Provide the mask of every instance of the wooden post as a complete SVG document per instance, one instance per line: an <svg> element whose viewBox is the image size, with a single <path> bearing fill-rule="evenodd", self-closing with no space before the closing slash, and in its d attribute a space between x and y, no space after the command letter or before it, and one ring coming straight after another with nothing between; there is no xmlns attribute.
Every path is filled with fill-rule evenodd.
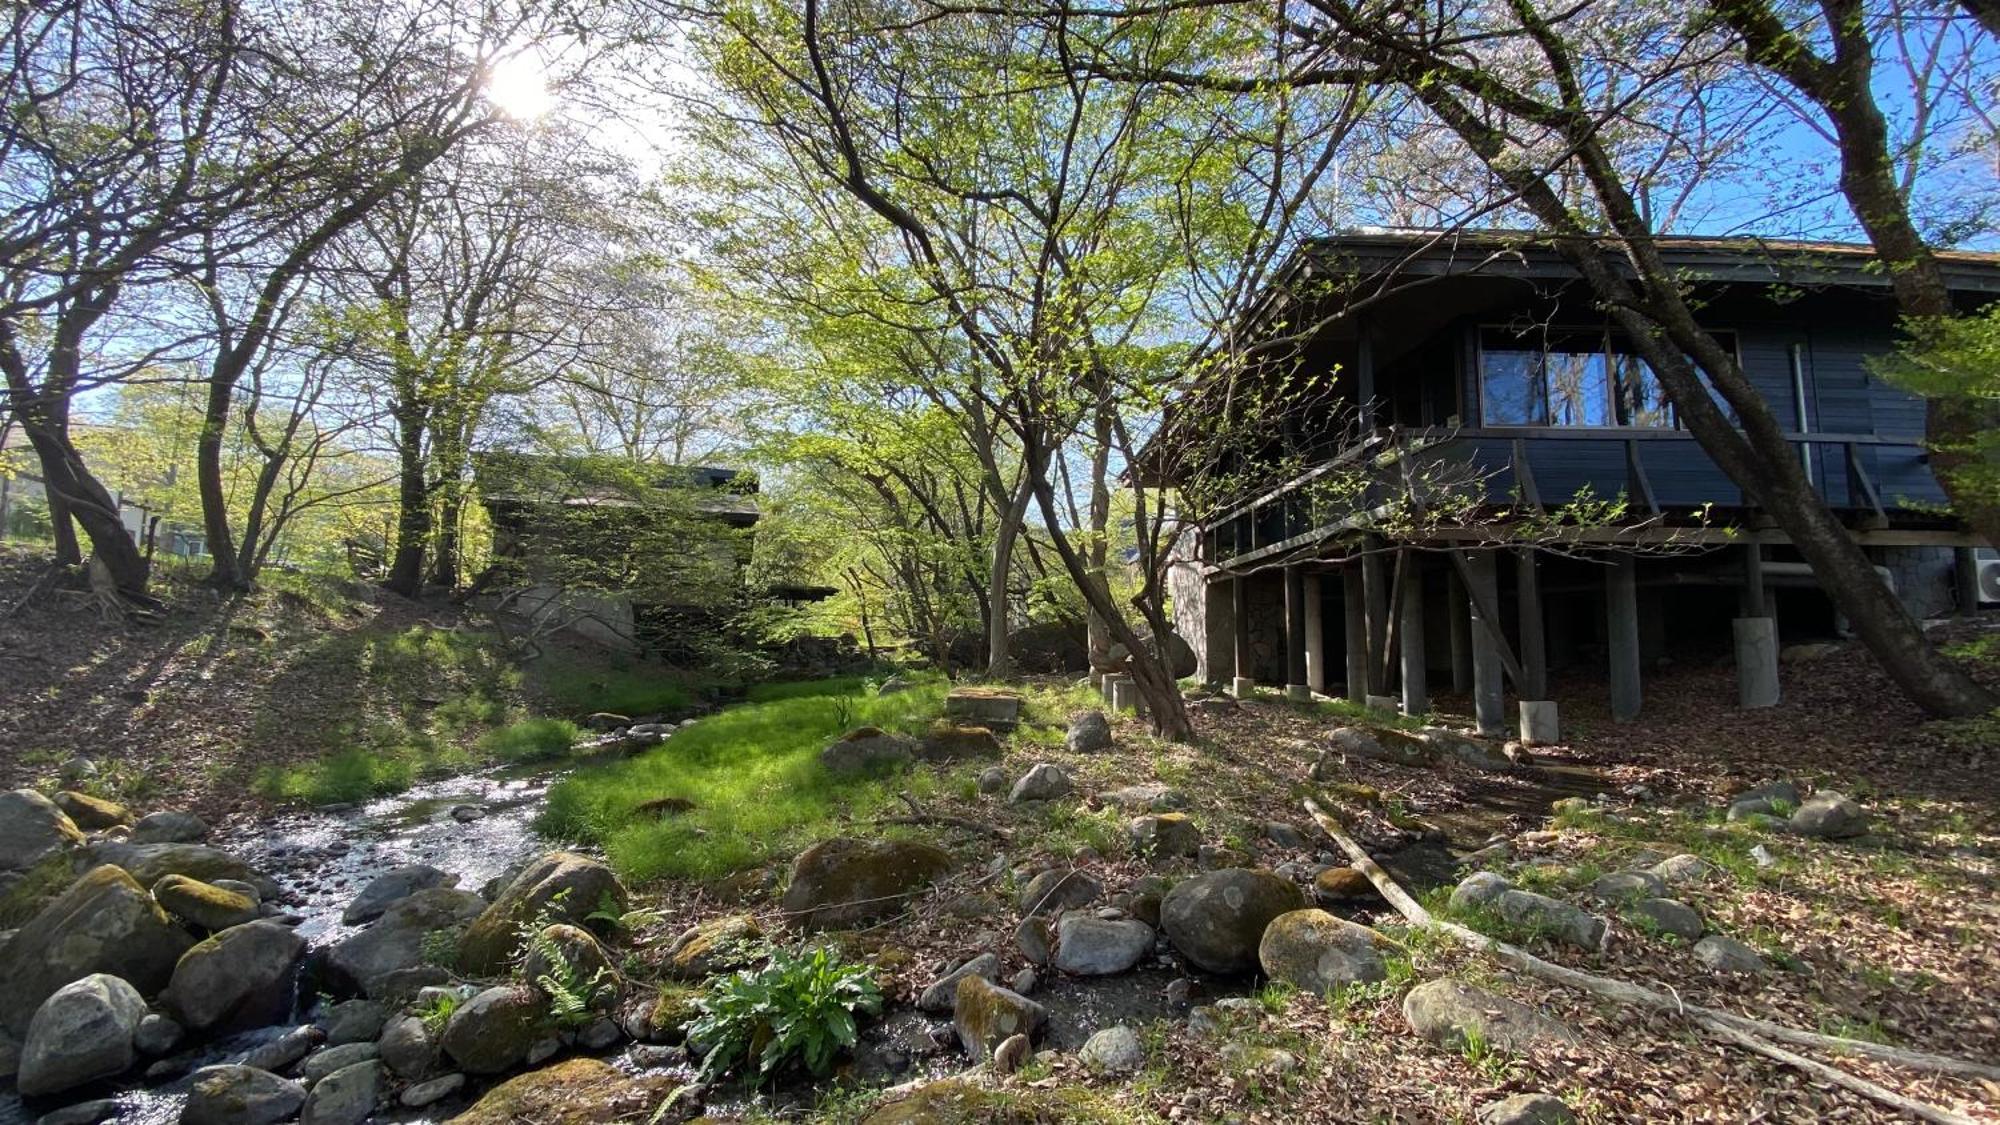
<svg viewBox="0 0 2000 1125"><path fill-rule="evenodd" d="M1285 615L1286 691L1288 697L1296 701L1310 701L1310 690L1307 683L1306 624L1304 573L1302 566L1293 565L1283 568Z"/></svg>
<svg viewBox="0 0 2000 1125"><path fill-rule="evenodd" d="M1632 555L1626 554L1618 557L1608 569L1606 579L1607 644L1609 657L1611 708L1614 719L1626 722L1637 717L1642 705L1641 649L1636 581L1636 561Z"/></svg>
<svg viewBox="0 0 2000 1125"><path fill-rule="evenodd" d="M1473 675L1475 711L1480 732L1496 738L1508 730L1504 714L1503 665L1496 636L1497 622L1486 622L1481 615L1480 606L1498 606L1496 566L1494 555L1491 550L1473 550L1465 553L1465 567L1471 599L1470 605Z"/></svg>
<svg viewBox="0 0 2000 1125"><path fill-rule="evenodd" d="M1402 709L1406 715L1421 715L1429 711L1424 633L1424 595L1421 568L1417 556L1406 548L1404 552L1404 587L1400 596L1398 632L1401 659Z"/></svg>
<svg viewBox="0 0 2000 1125"><path fill-rule="evenodd" d="M1250 617L1247 578L1239 576L1232 581L1233 617L1233 657L1232 694L1242 697L1254 691L1254 678L1251 674L1252 657L1250 635Z"/></svg>
<svg viewBox="0 0 2000 1125"><path fill-rule="evenodd" d="M1389 639L1388 603L1389 583L1380 554L1373 551L1380 543L1372 536L1363 542L1368 553L1363 555L1361 562L1365 599L1369 661L1365 683L1370 694L1386 694L1385 670L1383 662Z"/></svg>
<svg viewBox="0 0 2000 1125"><path fill-rule="evenodd" d="M1323 576L1322 572L1314 571L1306 575L1304 588L1306 617L1305 626L1306 666L1306 684L1313 692L1325 694L1328 684L1328 675L1324 625Z"/></svg>
<svg viewBox="0 0 2000 1125"><path fill-rule="evenodd" d="M1517 585L1518 625L1524 681L1520 689L1523 699L1538 701L1548 699L1547 665L1543 615L1540 595L1537 554L1532 547L1520 549L1515 556Z"/></svg>
<svg viewBox="0 0 2000 1125"><path fill-rule="evenodd" d="M1355 705L1365 706L1369 689L1368 669L1370 665L1368 646L1368 626L1366 618L1363 568L1352 559L1342 569L1345 652L1345 697Z"/></svg>
<svg viewBox="0 0 2000 1125"><path fill-rule="evenodd" d="M1757 618L1770 616L1760 543L1753 537L1743 548L1744 594L1742 602L1744 617Z"/></svg>
<svg viewBox="0 0 2000 1125"><path fill-rule="evenodd" d="M1447 594L1450 616L1450 641L1452 688L1457 694L1471 691L1473 679L1472 659L1471 617L1463 583L1453 569L1447 572Z"/></svg>

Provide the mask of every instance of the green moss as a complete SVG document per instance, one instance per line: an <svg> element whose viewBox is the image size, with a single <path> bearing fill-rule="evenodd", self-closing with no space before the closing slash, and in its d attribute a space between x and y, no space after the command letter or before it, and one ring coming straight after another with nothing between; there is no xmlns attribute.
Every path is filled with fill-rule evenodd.
<svg viewBox="0 0 2000 1125"><path fill-rule="evenodd" d="M0 892L0 928L17 928L36 916L50 902L68 888L75 878L68 857L54 854L22 872L22 877Z"/></svg>

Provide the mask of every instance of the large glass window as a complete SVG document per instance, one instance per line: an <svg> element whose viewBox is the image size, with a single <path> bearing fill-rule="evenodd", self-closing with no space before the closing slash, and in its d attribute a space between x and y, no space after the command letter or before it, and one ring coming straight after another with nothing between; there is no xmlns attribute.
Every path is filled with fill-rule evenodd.
<svg viewBox="0 0 2000 1125"><path fill-rule="evenodd" d="M1482 397L1485 423L1492 425L1548 426L1547 398L1541 351L1489 349L1482 352Z"/></svg>
<svg viewBox="0 0 2000 1125"><path fill-rule="evenodd" d="M1677 424L1674 408L1662 384L1648 363L1637 355L1619 354L1615 356L1617 402L1617 424L1623 426L1671 428Z"/></svg>
<svg viewBox="0 0 2000 1125"><path fill-rule="evenodd" d="M1600 331L1537 331L1527 335L1496 329L1482 333L1480 352L1482 419L1486 425L1672 428L1679 426L1678 415L1660 379L1650 365L1615 337Z"/></svg>

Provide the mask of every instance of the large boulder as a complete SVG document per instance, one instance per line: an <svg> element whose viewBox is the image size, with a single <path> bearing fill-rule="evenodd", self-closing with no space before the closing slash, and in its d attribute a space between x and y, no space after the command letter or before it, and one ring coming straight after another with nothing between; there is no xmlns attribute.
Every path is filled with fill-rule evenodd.
<svg viewBox="0 0 2000 1125"><path fill-rule="evenodd" d="M274 1125L298 1113L306 1099L306 1091L301 1085L265 1071L242 1065L219 1065L207 1067L195 1072L179 1119L180 1125Z"/></svg>
<svg viewBox="0 0 2000 1125"><path fill-rule="evenodd" d="M34 1014L24 1042L16 1081L17 1090L26 1098L51 1094L125 1072L136 1060L134 1035L147 1010L143 998L130 984L118 977L97 973L69 983L47 998Z"/></svg>
<svg viewBox="0 0 2000 1125"><path fill-rule="evenodd" d="M1408 766L1427 766L1434 763L1438 755L1436 747L1421 737L1390 728L1349 726L1336 729L1328 736L1329 754L1314 768L1315 779L1326 780L1338 776L1338 770L1331 766L1342 757L1354 757Z"/></svg>
<svg viewBox="0 0 2000 1125"><path fill-rule="evenodd" d="M859 776L891 773L912 763L921 749L921 744L910 736L887 732L874 727L861 727L844 735L824 748L819 755L820 765L837 776Z"/></svg>
<svg viewBox="0 0 2000 1125"><path fill-rule="evenodd" d="M1605 920L1579 907L1529 891L1508 888L1493 900L1492 907L1503 919L1517 927L1548 936L1579 949L1594 952L1602 949L1606 934Z"/></svg>
<svg viewBox="0 0 2000 1125"><path fill-rule="evenodd" d="M958 982L968 976L979 976L991 982L998 976L1001 969L999 958L994 953L983 953L969 960L928 986L919 997L918 1006L921 1010L937 1013L948 1012L955 1008Z"/></svg>
<svg viewBox="0 0 2000 1125"><path fill-rule="evenodd" d="M1113 743L1112 731L1107 718L1102 711L1092 710L1079 713L1070 720L1065 739L1066 748L1073 753L1095 753L1110 749Z"/></svg>
<svg viewBox="0 0 2000 1125"><path fill-rule="evenodd" d="M381 917L392 904L419 891L440 887L456 887L460 876L426 864L410 864L391 869L371 881L343 912L341 920L344 925L359 925Z"/></svg>
<svg viewBox="0 0 2000 1125"><path fill-rule="evenodd" d="M538 986L544 976L579 985L592 985L591 995L582 998L595 1007L609 1007L614 1003L621 989L620 975L609 953L593 934L579 927L563 923L555 923L543 928L521 958L521 979Z"/></svg>
<svg viewBox="0 0 2000 1125"><path fill-rule="evenodd" d="M867 840L839 837L817 843L798 856L780 905L788 917L806 930L840 929L888 916L901 910L905 899L934 881L951 867L950 854L932 844L905 840Z"/></svg>
<svg viewBox="0 0 2000 1125"><path fill-rule="evenodd" d="M608 866L583 856L566 852L550 852L528 866L465 931L458 949L459 969L471 975L494 975L505 971L518 952L520 928L547 915L548 920L589 926L589 916L608 907L612 914L623 914L630 900L626 890Z"/></svg>
<svg viewBox="0 0 2000 1125"><path fill-rule="evenodd" d="M1868 815L1856 802L1833 790L1821 790L1805 800L1793 813L1789 822L1792 831L1801 835L1830 839L1846 839L1866 834L1868 827Z"/></svg>
<svg viewBox="0 0 2000 1125"><path fill-rule="evenodd" d="M453 930L480 916L487 909L486 901L470 891L439 887L414 893L391 904L378 921L332 948L326 963L336 979L370 997L381 998L396 974L425 964L425 940L430 933Z"/></svg>
<svg viewBox="0 0 2000 1125"><path fill-rule="evenodd" d="M137 845L169 843L197 843L207 838L209 829L206 823L193 813L177 810L161 810L143 816L134 824L126 842Z"/></svg>
<svg viewBox="0 0 2000 1125"><path fill-rule="evenodd" d="M1440 979L1416 986L1404 997L1403 1012L1415 1035L1450 1049L1462 1049L1474 1040L1509 1053L1522 1054L1544 1044L1574 1042L1575 1036L1567 1027L1528 1006L1454 979Z"/></svg>
<svg viewBox="0 0 2000 1125"><path fill-rule="evenodd" d="M124 805L74 790L63 790L55 795L54 803L82 831L96 831L133 823L133 814Z"/></svg>
<svg viewBox="0 0 2000 1125"><path fill-rule="evenodd" d="M473 1074L498 1074L519 1066L527 1059L530 1048L547 1033L544 1024L547 1003L536 990L511 986L488 988L456 1008L447 1023L440 1040L443 1050L463 1071Z"/></svg>
<svg viewBox="0 0 2000 1125"><path fill-rule="evenodd" d="M385 1025L377 1042L378 1057L397 1075L405 1079L416 1079L428 1071L436 1054L437 1045L431 1028L418 1016L404 1014L391 1017Z"/></svg>
<svg viewBox="0 0 2000 1125"><path fill-rule="evenodd" d="M1009 802L1015 804L1033 801L1044 801L1053 800L1069 795L1073 790L1073 784L1068 774L1060 766L1045 762L1036 764L1014 784L1009 795Z"/></svg>
<svg viewBox="0 0 2000 1125"><path fill-rule="evenodd" d="M383 1067L379 1061L369 1060L352 1064L332 1072L313 1085L304 1104L301 1119L302 1125L362 1125L373 1112L383 1087Z"/></svg>
<svg viewBox="0 0 2000 1125"><path fill-rule="evenodd" d="M112 841L98 844L91 849L94 862L114 864L125 869L143 886L152 887L169 874L177 874L212 884L227 879L240 881L256 887L261 900L275 899L281 888L272 878L240 858L216 848L194 843L139 844Z"/></svg>
<svg viewBox="0 0 2000 1125"><path fill-rule="evenodd" d="M1029 880L1018 896L1019 909L1024 914L1055 914L1094 903L1104 891L1101 882L1086 872L1074 868L1060 867L1042 871Z"/></svg>
<svg viewBox="0 0 2000 1125"><path fill-rule="evenodd" d="M667 947L661 968L668 977L685 981L699 981L718 973L742 967L756 958L764 947L762 928L753 915L737 914L706 919L685 930Z"/></svg>
<svg viewBox="0 0 2000 1125"><path fill-rule="evenodd" d="M255 920L258 916L258 901L246 895L181 875L164 876L152 889L153 898L171 914L205 931L216 932Z"/></svg>
<svg viewBox="0 0 2000 1125"><path fill-rule="evenodd" d="M1267 871L1229 868L1201 873L1175 886L1162 902L1162 927L1173 947L1197 967L1211 972L1231 974L1249 973L1258 969L1258 949L1267 925L1276 917L1305 905L1297 886Z"/></svg>
<svg viewBox="0 0 2000 1125"><path fill-rule="evenodd" d="M1371 929L1317 909L1301 909L1277 916L1266 928L1259 945L1259 961L1267 977L1321 996L1350 984L1385 980L1386 972L1378 935Z"/></svg>
<svg viewBox="0 0 2000 1125"><path fill-rule="evenodd" d="M265 1026L282 1021L292 1010L298 968L305 955L306 941L292 928L266 920L228 928L195 945L180 958L161 1001L167 1010L182 1026L196 1030L237 1030Z"/></svg>
<svg viewBox="0 0 2000 1125"><path fill-rule="evenodd" d="M961 978L957 988L954 1007L954 1025L962 1045L975 1063L985 1061L996 1047L1012 1036L1018 1034L1032 1036L1047 1017L1046 1009L1038 1003L976 975Z"/></svg>
<svg viewBox="0 0 2000 1125"><path fill-rule="evenodd" d="M588 1058L573 1058L513 1078L491 1089L466 1111L452 1119L455 1125L517 1125L521 1122L534 1122L538 1125L598 1125L604 1121L645 1120L664 1093L646 1080L630 1078L604 1062Z"/></svg>
<svg viewBox="0 0 2000 1125"><path fill-rule="evenodd" d="M1194 856L1199 852L1202 841L1200 829L1186 813L1166 812L1141 816L1130 821L1127 828L1129 838L1135 852L1158 858L1173 858Z"/></svg>
<svg viewBox="0 0 2000 1125"><path fill-rule="evenodd" d="M85 838L76 824L53 802L35 790L22 789L0 793L0 871L27 869L57 850L81 844Z"/></svg>
<svg viewBox="0 0 2000 1125"><path fill-rule="evenodd" d="M1083 913L1071 913L1063 915L1056 927L1057 943L1052 962L1057 969L1077 975L1109 975L1127 971L1136 965L1154 947L1155 931L1144 922L1133 918L1106 919Z"/></svg>
<svg viewBox="0 0 2000 1125"><path fill-rule="evenodd" d="M921 760L932 763L947 763L1000 757L1005 751L999 739L989 727L972 724L957 723L941 720L926 730L917 753Z"/></svg>
<svg viewBox="0 0 2000 1125"><path fill-rule="evenodd" d="M194 943L194 937L173 923L147 892L124 871L108 864L88 871L18 931L0 951L0 1028L15 1036L24 1035L38 1006L61 986L99 971L125 980L145 994L166 986L181 955Z"/></svg>

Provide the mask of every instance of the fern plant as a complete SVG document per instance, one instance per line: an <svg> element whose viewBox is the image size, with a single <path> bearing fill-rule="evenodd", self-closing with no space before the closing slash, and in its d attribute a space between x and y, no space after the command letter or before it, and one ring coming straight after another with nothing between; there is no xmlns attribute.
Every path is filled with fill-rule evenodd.
<svg viewBox="0 0 2000 1125"><path fill-rule="evenodd" d="M865 966L845 963L823 946L805 953L776 950L766 968L717 978L697 1004L702 1014L687 1030L690 1039L710 1046L701 1068L704 1081L755 1059L759 1080L766 1079L790 1062L799 1062L816 1077L827 1073L836 1055L855 1044L858 1032L855 1014L877 1015L882 1009L883 996Z"/></svg>
<svg viewBox="0 0 2000 1125"><path fill-rule="evenodd" d="M602 965L587 973L568 956L560 942L548 936L547 931L554 922L552 905L537 913L536 919L519 927L520 946L519 965L525 974L526 966L539 964L546 968L530 982L550 999L550 1016L561 1028L579 1028L595 1019L598 1001L607 984L607 971Z"/></svg>

